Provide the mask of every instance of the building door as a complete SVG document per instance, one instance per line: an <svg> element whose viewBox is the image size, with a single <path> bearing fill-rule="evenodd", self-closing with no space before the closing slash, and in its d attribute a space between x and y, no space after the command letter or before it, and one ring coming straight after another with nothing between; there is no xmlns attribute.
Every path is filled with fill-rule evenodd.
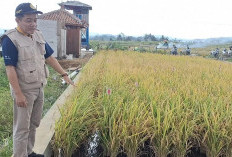
<svg viewBox="0 0 232 157"><path fill-rule="evenodd" d="M80 39L81 41L80 32L80 28L67 27L67 31L66 46L66 53L67 55L72 54L73 54L74 57L79 57L81 49L81 43Z"/></svg>

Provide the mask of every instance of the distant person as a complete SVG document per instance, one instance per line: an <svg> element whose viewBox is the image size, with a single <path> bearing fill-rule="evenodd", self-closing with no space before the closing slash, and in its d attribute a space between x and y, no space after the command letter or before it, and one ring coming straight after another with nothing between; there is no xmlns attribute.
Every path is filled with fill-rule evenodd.
<svg viewBox="0 0 232 157"><path fill-rule="evenodd" d="M186 53L186 55L190 55L191 51L191 50L187 44Z"/></svg>
<svg viewBox="0 0 232 157"><path fill-rule="evenodd" d="M212 51L211 54L213 57L218 58L219 56L219 48L216 48L216 50Z"/></svg>
<svg viewBox="0 0 232 157"><path fill-rule="evenodd" d="M169 41L165 40L164 41L163 47L164 46L168 47L168 42Z"/></svg>
<svg viewBox="0 0 232 157"><path fill-rule="evenodd" d="M226 48L224 48L222 52L223 55L227 55L228 53Z"/></svg>
<svg viewBox="0 0 232 157"><path fill-rule="evenodd" d="M220 53L219 48L216 48L215 53L215 57L218 57L219 55L219 51Z"/></svg>
<svg viewBox="0 0 232 157"><path fill-rule="evenodd" d="M36 10L36 8L30 3L23 3L18 5L15 11L15 15L17 24L17 28L7 31L1 38L4 60L7 74L11 89L12 95L14 101L13 136L13 157L44 157L44 155L36 154L33 150L35 139L36 129L39 125L41 120L44 100L44 88L46 84L46 79L48 76L48 70L46 66L45 61L60 74L68 84L74 85L66 73L55 58L51 56L54 52L45 40L41 32L36 29L37 25L37 14L42 14L42 12Z"/></svg>
<svg viewBox="0 0 232 157"><path fill-rule="evenodd" d="M172 49L171 52L172 55L177 55L177 48L175 44L174 44Z"/></svg>
<svg viewBox="0 0 232 157"><path fill-rule="evenodd" d="M228 51L228 55L232 55L232 46L230 46Z"/></svg>

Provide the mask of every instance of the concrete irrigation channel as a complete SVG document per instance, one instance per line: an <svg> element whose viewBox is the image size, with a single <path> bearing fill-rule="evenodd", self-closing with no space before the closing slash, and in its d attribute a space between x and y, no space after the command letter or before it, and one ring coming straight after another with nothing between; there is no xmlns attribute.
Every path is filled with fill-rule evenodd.
<svg viewBox="0 0 232 157"><path fill-rule="evenodd" d="M50 141L51 141L55 132L55 124L58 119L59 121L60 115L60 110L58 109L62 108L65 103L66 100L70 95L74 89L74 88L76 88L71 85L70 84L67 88L56 101L44 117L41 121L39 128L37 128L36 136L36 140L34 148L34 151L37 153L46 155L44 156L47 157L51 157L53 153ZM77 83L80 77L81 73L79 73L73 80L75 84Z"/></svg>
<svg viewBox="0 0 232 157"><path fill-rule="evenodd" d="M62 108L66 101L66 100L71 94L75 87L71 85L69 85L66 89L55 102L50 109L46 114L41 121L39 128L37 128L35 145L34 147L34 151L39 154L43 154L47 157L52 157L53 153L52 147L50 142L52 139L54 135L55 131L55 124L59 119L61 115L60 114L60 108ZM73 80L75 85L78 82L81 74L82 73L78 71L82 68L78 68L79 64L81 65L87 63L91 58L92 60L93 55L86 52L82 57L81 59L77 60L70 60L60 61L60 63L65 69L71 66L76 68L76 70L71 74L68 76L71 78L75 75L76 75L74 79ZM61 83L64 84L64 82Z"/></svg>

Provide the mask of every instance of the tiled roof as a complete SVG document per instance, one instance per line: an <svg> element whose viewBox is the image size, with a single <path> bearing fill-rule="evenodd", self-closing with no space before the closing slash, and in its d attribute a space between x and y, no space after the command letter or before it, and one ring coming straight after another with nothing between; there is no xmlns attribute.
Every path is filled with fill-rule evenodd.
<svg viewBox="0 0 232 157"><path fill-rule="evenodd" d="M59 4L60 6L64 5L65 6L69 6L80 7L89 8L87 9L92 10L92 6L86 4L78 1L66 1L68 2L63 2Z"/></svg>
<svg viewBox="0 0 232 157"><path fill-rule="evenodd" d="M38 16L39 19L50 20L59 21L63 22L67 25L73 25L82 27L86 27L86 26L85 22L82 21L77 17L67 11L66 10L61 8L61 9L49 12Z"/></svg>

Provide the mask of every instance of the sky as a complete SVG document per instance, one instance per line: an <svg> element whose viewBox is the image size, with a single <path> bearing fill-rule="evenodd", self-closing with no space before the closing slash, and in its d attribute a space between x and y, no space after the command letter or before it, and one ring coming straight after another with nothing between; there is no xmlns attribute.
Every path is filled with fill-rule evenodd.
<svg viewBox="0 0 232 157"><path fill-rule="evenodd" d="M220 37L232 37L232 14L231 12L232 0L79 0L93 7L90 11L90 25L89 29L91 34L95 33L102 34L111 34L116 35L122 33L128 36L143 36L144 34L163 35L174 38L189 39L196 39ZM58 4L67 0L1 0L0 5L0 28L5 29L10 29L16 27L16 24L14 14L17 5L24 2L30 2L40 10L45 13L61 8Z"/></svg>

